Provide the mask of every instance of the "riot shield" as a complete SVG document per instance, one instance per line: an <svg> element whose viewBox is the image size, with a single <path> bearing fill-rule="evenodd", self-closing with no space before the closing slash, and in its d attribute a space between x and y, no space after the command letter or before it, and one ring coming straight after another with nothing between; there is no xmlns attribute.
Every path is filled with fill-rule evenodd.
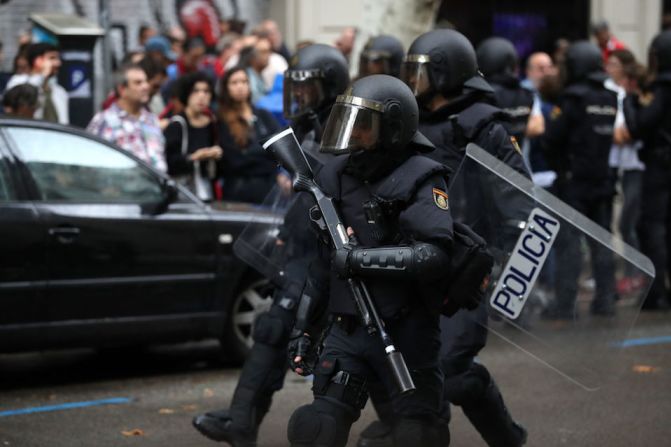
<svg viewBox="0 0 671 447"><path fill-rule="evenodd" d="M654 267L649 259L544 189L535 185L529 180L476 145L470 144L458 171L450 181L449 202L454 219L469 225L486 240L495 258L495 264L486 299L487 318L479 318L483 313L469 312L474 323L488 326L489 332L520 349L565 378L587 390L599 389L608 378L622 371L620 348L637 317L642 302L655 275ZM626 271L643 279L641 288L617 295L616 279Z"/></svg>
<svg viewBox="0 0 671 447"><path fill-rule="evenodd" d="M293 289L298 294L302 288L309 264L315 255L316 237L310 230L309 209L314 203L308 194L283 191L276 185L268 194L258 209L265 213L257 213L253 219L249 221L233 245L233 250L236 256L274 283L278 288Z"/></svg>

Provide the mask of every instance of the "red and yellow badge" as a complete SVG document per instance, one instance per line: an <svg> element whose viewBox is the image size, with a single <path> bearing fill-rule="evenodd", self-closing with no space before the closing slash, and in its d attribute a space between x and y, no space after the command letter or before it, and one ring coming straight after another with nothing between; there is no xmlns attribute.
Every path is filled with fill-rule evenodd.
<svg viewBox="0 0 671 447"><path fill-rule="evenodd" d="M514 148L517 152L521 154L521 149L517 140L515 136L510 136L510 140Z"/></svg>
<svg viewBox="0 0 671 447"><path fill-rule="evenodd" d="M449 207L448 202L448 194L443 190L436 188L432 188L434 202L438 208L444 210L448 210Z"/></svg>
<svg viewBox="0 0 671 447"><path fill-rule="evenodd" d="M639 104L644 107L646 107L650 105L654 99L654 94L650 92L647 93L639 95Z"/></svg>
<svg viewBox="0 0 671 447"><path fill-rule="evenodd" d="M562 111L560 107L556 106L554 106L551 111L550 116L552 120L554 120L558 118L562 113Z"/></svg>

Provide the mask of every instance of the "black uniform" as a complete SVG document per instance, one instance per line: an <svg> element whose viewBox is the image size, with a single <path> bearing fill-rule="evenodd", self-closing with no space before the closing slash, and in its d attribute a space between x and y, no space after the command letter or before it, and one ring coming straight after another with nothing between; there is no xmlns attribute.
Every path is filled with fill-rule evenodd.
<svg viewBox="0 0 671 447"><path fill-rule="evenodd" d="M549 160L558 175L553 188L556 195L577 210L606 229L610 228L614 187L608 162L613 136L613 129L617 108L617 94L603 86L604 77L602 73L595 72L587 78L570 84L564 91L547 125L543 140ZM582 267L579 235L566 230L559 233L557 244L557 281L562 282L557 293L555 307L548 312L549 317L573 319L575 315L575 303L578 287L578 277ZM614 311L614 261L609 252L595 242L589 242L592 256L592 269L596 283L596 291L590 310L595 315L611 315Z"/></svg>
<svg viewBox="0 0 671 447"><path fill-rule="evenodd" d="M414 89L420 103L427 104L438 94L451 98L446 105L432 112L425 109L420 110L419 130L435 145L436 150L425 155L455 172L464 158L466 145L471 142L477 144L524 175L528 175L518 146L501 124L509 118L502 110L487 103L493 90L477 73L475 53L471 45L463 35L451 30L435 30L420 36L410 48L402 76ZM506 408L498 388L485 367L474 362L474 358L487 342L487 317L486 304L482 303L475 311L461 310L451 317L441 319L441 362L445 383L441 418L450 420L449 406L450 402L461 406L478 431L490 446L512 447L522 445L526 438L526 431L513 421ZM388 434L397 421L394 412L380 391L372 388L371 395L381 423L376 421L364 430L358 444L361 447L391 445ZM430 79L430 85L422 84L421 79ZM430 59L429 63L422 65L422 59ZM443 445L449 445L449 439L445 439ZM475 232L482 230L474 227Z"/></svg>
<svg viewBox="0 0 671 447"><path fill-rule="evenodd" d="M488 83L494 88L496 103L508 116L509 120L503 124L509 134L515 137L521 146L524 139L528 120L530 115L533 102L533 93L521 86L517 75L519 63L519 58L515 46L507 39L500 37L490 37L479 45L476 53L478 65Z"/></svg>
<svg viewBox="0 0 671 447"><path fill-rule="evenodd" d="M443 413L449 419L449 404L458 404L489 446L509 447L524 444L526 432L513 421L504 404L499 389L484 366L473 361L487 342L487 304L483 302L476 311L461 310L452 317L441 319L441 363L445 376ZM427 156L444 164L455 170L463 159L466 144L475 143L525 176L529 175L517 144L502 126L508 117L501 109L476 100L480 95L473 93L468 97L433 112L422 111L419 128L438 148ZM497 234L490 229L473 227L482 234ZM511 210L500 210L506 215L510 215Z"/></svg>
<svg viewBox="0 0 671 447"><path fill-rule="evenodd" d="M337 249L322 261L333 268L329 282L328 307L335 323L324 342L324 347L315 370L314 403L298 408L290 420L288 434L292 446L342 446L346 444L351 424L357 420L367 399L370 384L382 389L391 396L395 417L394 438L398 445L438 446L446 436L439 433L438 417L442 379L438 358L440 346L439 311L448 274L445 268L453 243L453 230L447 198L447 167L415 153L433 149L433 145L417 130L418 106L410 89L399 80L387 75L375 75L359 79L336 101L323 137L321 151L344 155L326 164L317 174L316 181L327 196L333 198L344 226L352 228L357 241ZM398 351L404 356L416 388L414 393L399 394L387 360L387 353L396 349L372 334L361 324L359 309L353 301L351 277L364 278L378 312Z"/></svg>
<svg viewBox="0 0 671 447"><path fill-rule="evenodd" d="M519 145L522 145L525 138L526 129L534 100L533 93L520 85L519 79L508 75L494 75L487 79L495 90L496 105L502 109L508 116L508 120L501 122L509 134L515 137Z"/></svg>
<svg viewBox="0 0 671 447"><path fill-rule="evenodd" d="M655 267L656 275L643 306L646 310L669 306L669 295L665 282L670 266L668 259L669 247L671 236L671 155L671 70L657 75L649 93L643 97L633 96L625 98L625 114L627 126L633 138L644 140L644 147L639 155L646 166L643 178L642 210L639 226L639 234L642 250L652 261ZM649 103L643 106L644 101Z"/></svg>
<svg viewBox="0 0 671 447"><path fill-rule="evenodd" d="M268 311L259 315L254 323L252 337L254 342L240 375L229 409L211 412L196 417L193 422L196 428L207 437L217 441L226 441L235 446L255 446L259 425L269 410L274 392L282 389L287 367L287 344L294 326L306 277L306 272L317 255L317 244L309 217L309 209L316 203L308 193L298 193L291 203L277 237L281 240L290 252L283 272L284 284L279 284L273 296L273 303Z"/></svg>
<svg viewBox="0 0 671 447"><path fill-rule="evenodd" d="M518 146L513 141L503 125L507 120L507 116L504 111L487 103L478 101L478 94L474 94L432 112L421 109L419 129L436 146L437 150L427 154L427 156L447 166L455 173L464 156L465 146L469 143L475 143L517 171L528 176L528 172Z"/></svg>
<svg viewBox="0 0 671 447"><path fill-rule="evenodd" d="M253 338L254 343L242 371L229 409L212 412L197 416L193 421L194 426L209 439L228 442L235 446L255 446L259 426L270 407L273 394L282 388L287 366L287 347L305 287L306 273L317 254L317 243L309 216L309 210L315 203L313 197L306 193L297 193L287 212L277 238L283 242L289 253L284 270L284 282L277 287L269 311L258 316L254 324ZM293 124L297 130L303 148L318 146L323 130L323 125L328 116L335 97L344 90L349 80L346 60L336 49L325 45L313 45L299 50L286 74L285 85L285 112L292 111ZM274 170L277 164L260 146L260 157L269 158ZM319 160L310 157L314 169L318 168ZM295 72L300 73L296 80L290 76ZM323 94L319 95L311 94L318 91ZM301 101L295 100L300 93ZM302 83L309 84L307 89Z"/></svg>
<svg viewBox="0 0 671 447"><path fill-rule="evenodd" d="M356 377L360 384L366 382L374 386L382 384L387 393L393 397L393 405L396 416L409 424L414 419L435 426L439 407L442 382L438 359L440 344L439 315L429 310L436 305L416 299L419 286L417 281L395 281L387 279L368 279L367 284L391 335L411 370L417 391L409 396L398 396L392 379L388 372L384 351L378 339L371 336L359 325L347 282L331 273L329 311L338 318L324 344L324 350L315 373L314 395L315 401L310 409L298 409L289 428L291 445L322 445L309 443L315 441L290 435L297 432L306 419L314 417L313 409L319 414L337 412L332 428L337 440L323 445L345 445L351 424L357 419L367 399L365 389L347 391L347 386L335 382L337 373L346 372L348 376ZM449 211L439 208L434 202L434 189L447 192L446 177L447 170L439 164L420 156L416 156L409 159L388 177L377 183L367 184L345 173L346 159L342 158L327 166L318 174L318 181L324 191L339 203L345 225L352 227L362 246L373 247L381 245L373 236L365 217L363 205L375 197L398 203L403 210L397 220L400 233L408 240L429 241L445 246L450 246L452 231ZM415 196L415 200L407 203L408 197Z"/></svg>

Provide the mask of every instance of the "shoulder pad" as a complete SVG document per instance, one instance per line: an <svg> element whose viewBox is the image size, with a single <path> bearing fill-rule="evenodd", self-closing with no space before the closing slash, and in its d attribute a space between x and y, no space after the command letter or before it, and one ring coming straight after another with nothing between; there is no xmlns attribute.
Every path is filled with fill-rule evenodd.
<svg viewBox="0 0 671 447"><path fill-rule="evenodd" d="M493 121L509 121L509 115L499 108L485 103L477 102L460 112L456 118L456 123L461 129L465 138L469 141L474 140L477 135L485 126Z"/></svg>
<svg viewBox="0 0 671 447"><path fill-rule="evenodd" d="M450 175L451 171L448 167L429 158L421 155L416 155L411 157L398 167L388 176L373 186L376 195L385 200L394 201L409 202L412 198L419 187L429 178L435 175L441 175L447 178Z"/></svg>

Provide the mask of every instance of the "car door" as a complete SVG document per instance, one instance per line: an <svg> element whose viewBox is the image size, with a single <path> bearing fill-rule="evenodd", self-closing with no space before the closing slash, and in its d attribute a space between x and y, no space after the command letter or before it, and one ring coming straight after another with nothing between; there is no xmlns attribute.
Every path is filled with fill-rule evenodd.
<svg viewBox="0 0 671 447"><path fill-rule="evenodd" d="M122 323L136 326L152 322L145 335L149 337L163 330L189 330L184 324L194 325L212 309L216 258L212 223L206 207L197 201L179 203L156 215L156 204L164 200L165 179L128 154L79 132L45 128L9 127L5 129L34 183L34 204L47 230L49 318L71 326L82 320L108 325Z"/></svg>
<svg viewBox="0 0 671 447"><path fill-rule="evenodd" d="M21 349L22 341L16 337L16 331L25 331L44 321L45 315L47 274L45 224L39 220L35 207L27 198L15 161L7 149L6 142L0 135L0 346L4 349ZM11 336L6 331L14 331Z"/></svg>

